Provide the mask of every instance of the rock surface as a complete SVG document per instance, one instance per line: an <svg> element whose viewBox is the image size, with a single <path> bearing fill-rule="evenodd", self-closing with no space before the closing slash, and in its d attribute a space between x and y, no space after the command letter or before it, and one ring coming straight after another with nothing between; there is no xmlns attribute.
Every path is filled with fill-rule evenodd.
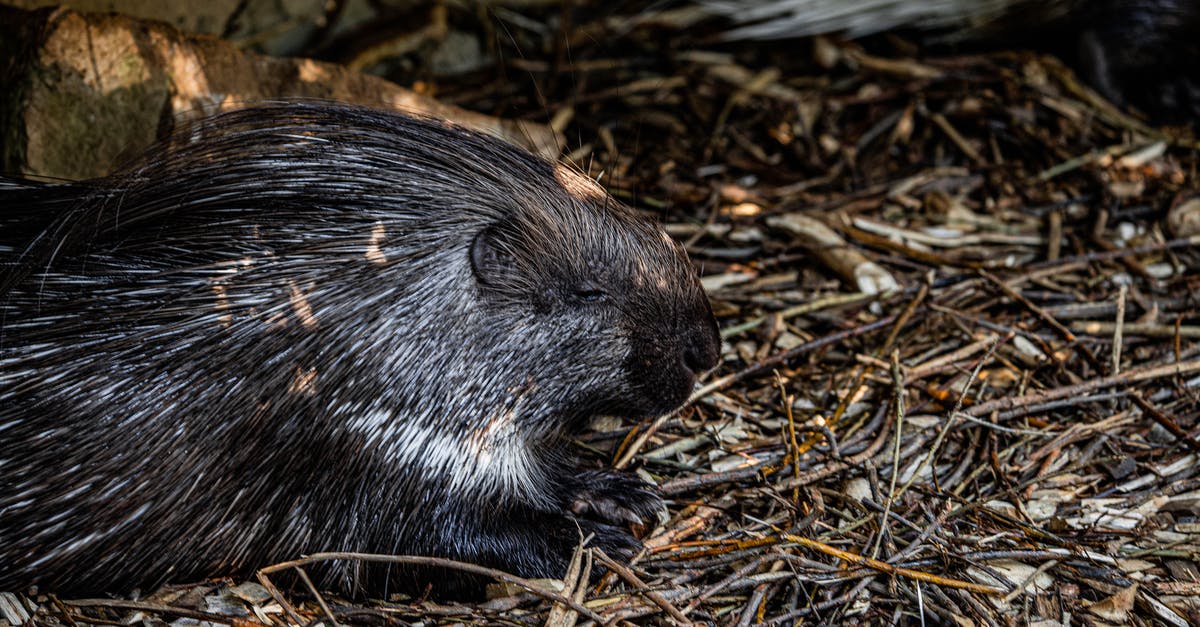
<svg viewBox="0 0 1200 627"><path fill-rule="evenodd" d="M82 13L60 8L29 11L0 6L0 83L9 87L0 93L0 172L74 180L105 175L119 163L135 155L179 122L273 98L330 99L445 118L498 136L551 158L557 155L560 138L549 127L521 121L503 120L441 103L377 77L364 75L334 64L299 58L274 58L247 52L217 37L184 33L168 24L119 15Z"/></svg>

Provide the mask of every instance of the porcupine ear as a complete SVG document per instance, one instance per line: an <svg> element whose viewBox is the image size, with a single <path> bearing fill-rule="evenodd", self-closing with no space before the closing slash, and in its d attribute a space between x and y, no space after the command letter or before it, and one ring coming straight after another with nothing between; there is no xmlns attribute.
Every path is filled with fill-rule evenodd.
<svg viewBox="0 0 1200 627"><path fill-rule="evenodd" d="M472 268L478 282L487 287L496 288L512 284L517 274L516 260L513 254L515 235L513 226L506 222L499 222L486 227L477 234L472 243L470 254Z"/></svg>

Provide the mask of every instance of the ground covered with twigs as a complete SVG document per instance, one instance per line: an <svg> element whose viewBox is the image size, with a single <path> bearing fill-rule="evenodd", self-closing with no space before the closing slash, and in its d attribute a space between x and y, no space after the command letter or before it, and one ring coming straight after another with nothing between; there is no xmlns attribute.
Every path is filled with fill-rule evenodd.
<svg viewBox="0 0 1200 627"><path fill-rule="evenodd" d="M1099 99L1055 59L1029 52L924 52L900 37L853 44L830 39L762 44L723 44L684 10L649 14L534 8L449 16L456 28L488 42L485 67L447 79L427 76L417 54L391 74L446 101L489 113L549 122L568 138L564 154L624 200L660 218L700 267L727 341L723 362L681 413L639 425L604 420L580 445L589 454L653 478L669 498L669 512L633 565L593 580L584 564L562 585L536 593L509 582L485 602L451 604L401 597L354 603L297 588L272 594L260 583L174 587L142 601L46 602L45 620L268 622L582 624L587 622L753 624L1200 624L1200 194L1194 185L1199 152L1189 129L1156 129Z"/></svg>

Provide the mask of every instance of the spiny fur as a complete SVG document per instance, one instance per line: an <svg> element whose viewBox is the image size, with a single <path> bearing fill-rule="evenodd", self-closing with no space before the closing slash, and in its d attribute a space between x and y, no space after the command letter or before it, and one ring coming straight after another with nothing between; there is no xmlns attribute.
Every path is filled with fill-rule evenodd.
<svg viewBox="0 0 1200 627"><path fill-rule="evenodd" d="M636 545L623 523L653 515L660 501L641 481L610 471L581 471L563 443L599 413L640 418L677 407L688 396L696 373L714 366L719 342L711 310L680 246L583 176L489 137L441 122L329 104L279 103L228 113L179 131L136 164L111 177L66 186L6 181L0 193L0 388L0 590L36 584L63 592L113 591L217 575L243 575L258 567L322 550L447 556L502 568L526 576L558 576L582 530L608 551L625 555ZM434 576L337 563L320 572L323 584L353 593ZM577 500L598 495L612 503L581 507Z"/></svg>

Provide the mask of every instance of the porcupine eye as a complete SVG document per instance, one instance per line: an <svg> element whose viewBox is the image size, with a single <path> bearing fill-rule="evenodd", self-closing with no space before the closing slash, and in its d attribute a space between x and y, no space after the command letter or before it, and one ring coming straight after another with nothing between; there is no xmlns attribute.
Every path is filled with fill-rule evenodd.
<svg viewBox="0 0 1200 627"><path fill-rule="evenodd" d="M593 303L598 302L606 298L607 294L603 289L591 284L585 284L576 288L574 295L578 301L586 303Z"/></svg>

